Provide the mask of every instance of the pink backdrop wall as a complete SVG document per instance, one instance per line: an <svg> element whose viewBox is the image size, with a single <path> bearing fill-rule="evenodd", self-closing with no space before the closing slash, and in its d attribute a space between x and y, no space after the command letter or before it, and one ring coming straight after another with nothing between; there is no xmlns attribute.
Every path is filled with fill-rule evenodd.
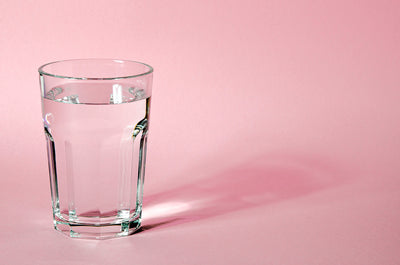
<svg viewBox="0 0 400 265"><path fill-rule="evenodd" d="M0 88L2 99L0 105L0 167L0 264L131 264L135 260L141 264L399 264L400 228L400 178L399 104L400 66L400 5L398 1L268 1L210 1L153 1L98 0L94 1L12 1L0 0ZM42 126L37 67L46 62L63 59L93 57L130 59L147 62L155 67L147 177L145 186L144 231L129 238L98 242L65 238L52 230L51 212L44 137Z"/></svg>

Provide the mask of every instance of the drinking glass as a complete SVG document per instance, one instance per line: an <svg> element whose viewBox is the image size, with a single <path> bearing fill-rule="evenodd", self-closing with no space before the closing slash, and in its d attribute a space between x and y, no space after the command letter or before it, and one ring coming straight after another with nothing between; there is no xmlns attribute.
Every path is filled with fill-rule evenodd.
<svg viewBox="0 0 400 265"><path fill-rule="evenodd" d="M146 147L149 125L153 68L149 65L135 61L106 59L77 59L52 62L39 67L42 107L42 115L47 149L54 225L55 229L71 237L101 239L105 238L127 236L139 229L141 222L143 190L143 184L145 175Z"/></svg>

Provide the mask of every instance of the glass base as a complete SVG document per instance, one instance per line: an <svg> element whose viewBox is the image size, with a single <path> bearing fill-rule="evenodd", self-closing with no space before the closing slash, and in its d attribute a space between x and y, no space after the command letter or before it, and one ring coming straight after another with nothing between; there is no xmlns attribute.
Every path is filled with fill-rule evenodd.
<svg viewBox="0 0 400 265"><path fill-rule="evenodd" d="M100 225L86 224L70 222L67 222L55 219L54 222L54 228L59 231L68 236L73 238L92 239L106 239L122 237L130 235L136 232L140 228L142 219L138 218L133 220L120 222L121 223L104 223Z"/></svg>

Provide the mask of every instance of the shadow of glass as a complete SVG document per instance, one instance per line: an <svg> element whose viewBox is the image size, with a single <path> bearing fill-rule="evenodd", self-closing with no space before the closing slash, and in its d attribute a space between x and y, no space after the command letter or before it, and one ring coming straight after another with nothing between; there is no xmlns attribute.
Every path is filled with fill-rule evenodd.
<svg viewBox="0 0 400 265"><path fill-rule="evenodd" d="M282 155L276 156L269 155L251 160L214 175L174 189L147 196L144 202L142 232L194 221L248 208L295 198L337 185L344 181L340 173L340 169L317 157L295 156Z"/></svg>

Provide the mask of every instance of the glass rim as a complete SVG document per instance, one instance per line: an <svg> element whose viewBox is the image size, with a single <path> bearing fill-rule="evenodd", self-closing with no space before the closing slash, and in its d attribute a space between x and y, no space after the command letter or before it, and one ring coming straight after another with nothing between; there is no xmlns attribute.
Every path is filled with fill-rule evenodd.
<svg viewBox="0 0 400 265"><path fill-rule="evenodd" d="M58 78L66 79L81 80L110 80L125 79L134 78L147 75L153 73L153 67L145 63L137 61L120 59L100 58L84 58L82 59L72 59L60 60L51 62L41 65L38 69L39 74L53 77ZM138 74L127 75L112 77L78 77L62 75L57 74L53 74L48 71L44 71L44 67L51 65L66 62L72 62L74 61L111 61L117 63L126 63L124 62L139 64L147 67L149 69L148 70Z"/></svg>

